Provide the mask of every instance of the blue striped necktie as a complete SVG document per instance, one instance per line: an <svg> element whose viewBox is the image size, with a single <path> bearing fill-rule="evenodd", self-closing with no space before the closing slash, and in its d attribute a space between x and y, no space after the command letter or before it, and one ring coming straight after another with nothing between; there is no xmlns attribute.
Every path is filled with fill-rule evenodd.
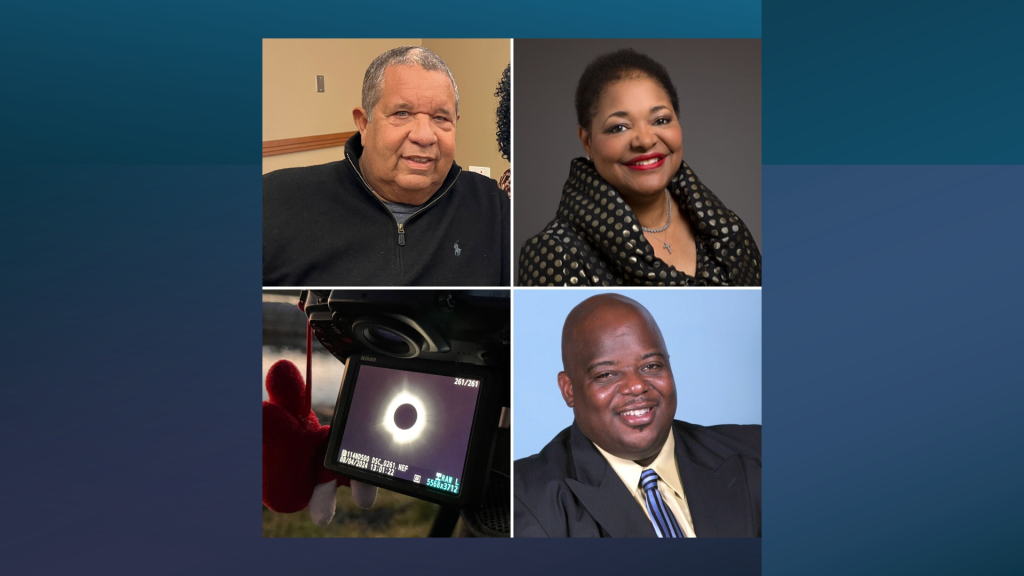
<svg viewBox="0 0 1024 576"><path fill-rule="evenodd" d="M659 538L681 538L686 537L673 514L664 501L657 487L658 477L657 473L650 469L642 470L640 482L645 494L645 500L650 517Z"/></svg>

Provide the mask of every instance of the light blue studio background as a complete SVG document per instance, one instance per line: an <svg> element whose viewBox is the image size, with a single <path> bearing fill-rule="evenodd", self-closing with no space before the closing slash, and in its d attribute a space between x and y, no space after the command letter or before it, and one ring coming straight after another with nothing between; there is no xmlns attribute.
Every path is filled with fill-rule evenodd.
<svg viewBox="0 0 1024 576"><path fill-rule="evenodd" d="M663 333L669 354L678 396L676 419L704 425L761 423L761 290L685 289L663 290L548 290L519 289L514 292L513 452L515 460L534 454L574 420L572 409L566 406L557 387L557 374L561 369L561 332L564 319L575 305L594 294L613 292L625 295L641 303L651 312Z"/></svg>

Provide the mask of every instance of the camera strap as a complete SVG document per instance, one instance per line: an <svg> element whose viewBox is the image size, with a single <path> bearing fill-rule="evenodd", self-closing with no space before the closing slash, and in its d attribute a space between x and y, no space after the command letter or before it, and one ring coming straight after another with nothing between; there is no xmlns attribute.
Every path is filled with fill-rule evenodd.
<svg viewBox="0 0 1024 576"><path fill-rule="evenodd" d="M305 391L303 409L302 414L307 415L311 409L311 399L312 377L311 373L312 355L312 330L310 320L307 316L306 329L306 362ZM304 312L304 302L301 297L298 303L299 309Z"/></svg>
<svg viewBox="0 0 1024 576"><path fill-rule="evenodd" d="M311 401L312 377L311 373L312 349L312 331L309 319L307 317L306 344L306 380L304 404L304 409L303 414L308 414L311 409Z"/></svg>

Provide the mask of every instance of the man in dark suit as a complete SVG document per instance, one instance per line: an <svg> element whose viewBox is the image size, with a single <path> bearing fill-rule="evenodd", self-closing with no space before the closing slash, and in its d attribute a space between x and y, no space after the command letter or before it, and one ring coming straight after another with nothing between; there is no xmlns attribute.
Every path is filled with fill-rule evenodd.
<svg viewBox="0 0 1024 576"><path fill-rule="evenodd" d="M677 395L663 335L649 312L641 304L618 294L601 294L585 300L568 315L562 333L563 372L558 374L558 384L566 404L574 410L575 422L556 436L539 454L514 462L514 535L518 537L631 537L761 537L761 427L729 425L705 427L674 420Z"/></svg>

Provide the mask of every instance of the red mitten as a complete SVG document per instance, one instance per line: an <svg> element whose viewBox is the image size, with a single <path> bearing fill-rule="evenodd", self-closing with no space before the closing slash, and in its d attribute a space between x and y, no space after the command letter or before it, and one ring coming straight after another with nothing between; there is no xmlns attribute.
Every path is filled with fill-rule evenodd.
<svg viewBox="0 0 1024 576"><path fill-rule="evenodd" d="M330 426L321 426L312 410L303 415L305 385L297 366L286 360L280 360L270 368L266 380L269 402L263 402L263 503L272 510L287 513L299 511L308 505L315 486L333 480L342 485L349 485L349 480L323 467Z"/></svg>

